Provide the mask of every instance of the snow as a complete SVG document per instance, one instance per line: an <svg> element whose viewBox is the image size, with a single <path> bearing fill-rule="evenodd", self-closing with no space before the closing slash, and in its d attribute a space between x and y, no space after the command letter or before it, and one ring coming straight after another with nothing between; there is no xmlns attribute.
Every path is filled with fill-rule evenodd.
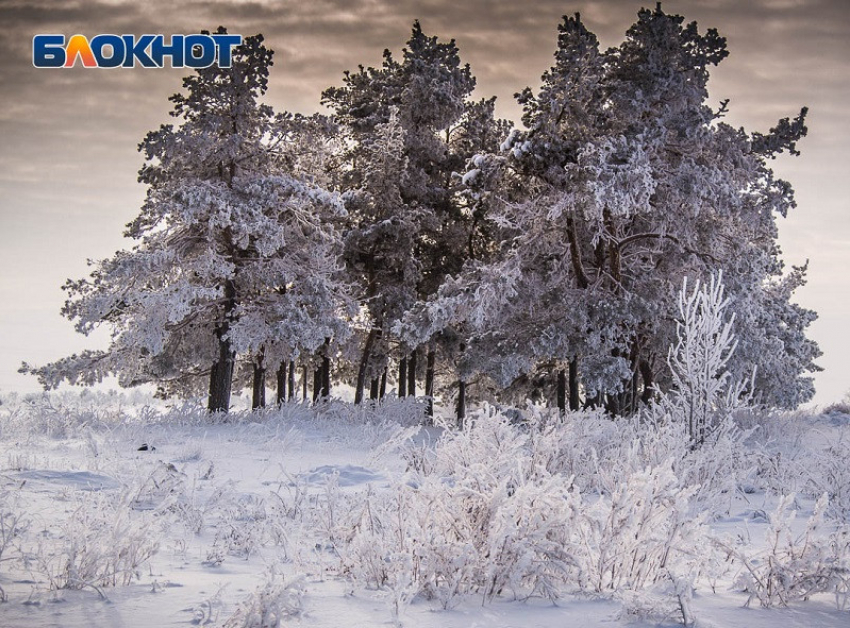
<svg viewBox="0 0 850 628"><path fill-rule="evenodd" d="M474 168L463 175L462 180L463 185L469 185L473 184L480 173L480 169Z"/></svg>
<svg viewBox="0 0 850 628"><path fill-rule="evenodd" d="M20 485L29 484L29 490L42 492L49 491L57 485L63 485L76 490L87 491L94 491L119 488L120 484L114 479L104 475L82 471L78 472L68 471L62 472L56 471L33 470L16 473L9 476L21 481Z"/></svg>
<svg viewBox="0 0 850 628"><path fill-rule="evenodd" d="M0 549L0 586L8 599L0 605L0 624L6 628L76 627L223 626L252 600L284 600L282 624L321 628L391 626L414 628L551 628L569 626L681 626L680 615L630 614L628 595L564 595L553 601L536 597L517 601L509 592L488 600L479 595L463 595L444 610L438 602L417 597L399 604L393 587L371 588L342 570L345 539L329 539L353 511L374 497L376 505L410 478L411 451L432 451L443 429L407 427L385 418L408 414L412 404L356 411L342 402L316 410L295 403L279 411L233 413L229 423L210 423L200 410L145 410L94 395L85 413L72 404L55 404L51 419L32 420L45 409L38 403L6 398L0 408L0 512L6 527L13 512L29 521L16 541ZM824 593L785 608L744 607L748 596L732 587L736 569L727 564L711 587L701 581L689 603L697 625L706 628L737 626L782 628L847 626L849 617ZM86 539L76 547L80 553L100 551L98 535L120 545L128 538L138 548L147 537L157 540L155 553L138 565L129 585L52 589L50 578L60 578L58 557L71 537ZM850 416L784 418L773 425L770 446L803 463L800 446L825 448L850 438ZM747 539L756 550L764 543L778 498L762 490L728 497L732 508L707 526L717 537ZM791 526L802 533L815 501L802 493L793 503L798 515ZM460 440L445 451L473 456L472 441ZM511 457L510 444L500 439L500 452ZM590 495L587 503L600 505L607 497ZM821 535L836 526L833 518Z"/></svg>

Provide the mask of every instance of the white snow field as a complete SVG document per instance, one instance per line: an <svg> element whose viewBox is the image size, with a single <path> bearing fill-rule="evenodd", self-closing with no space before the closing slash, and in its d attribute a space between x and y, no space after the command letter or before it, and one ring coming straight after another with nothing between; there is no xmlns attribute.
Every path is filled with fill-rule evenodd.
<svg viewBox="0 0 850 628"><path fill-rule="evenodd" d="M423 408L411 399L357 407L335 400L312 408L298 403L257 413L242 410L214 422L196 405L168 407L113 394L4 396L0 410L0 627L161 627L182 626L275 627L541 628L693 625L707 627L845 627L850 625L850 418L845 414L745 416L695 451L672 425L613 419L589 412L561 417L531 406L509 418L486 406L471 415L463 430L419 427Z"/></svg>

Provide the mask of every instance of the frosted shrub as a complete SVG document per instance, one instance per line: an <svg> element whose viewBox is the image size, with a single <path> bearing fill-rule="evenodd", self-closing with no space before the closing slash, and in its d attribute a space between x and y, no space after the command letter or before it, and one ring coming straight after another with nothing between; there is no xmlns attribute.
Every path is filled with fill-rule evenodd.
<svg viewBox="0 0 850 628"><path fill-rule="evenodd" d="M185 475L170 463L159 462L153 469L148 476L139 482L130 491L133 496L132 501L132 508L139 510L165 510L172 509L176 503L184 496L186 480Z"/></svg>
<svg viewBox="0 0 850 628"><path fill-rule="evenodd" d="M207 497L202 499L194 490L188 493L181 494L174 502L170 509L187 530L196 535L200 535L212 518L219 512L222 502L230 499L233 486L231 482L223 485L215 487Z"/></svg>
<svg viewBox="0 0 850 628"><path fill-rule="evenodd" d="M270 516L267 499L252 495L242 495L237 498L233 497L220 504L217 520L215 524L216 533L213 545L221 553L242 558L247 558L255 553L262 547L268 544L283 545L286 539L285 529L277 518Z"/></svg>
<svg viewBox="0 0 850 628"><path fill-rule="evenodd" d="M753 433L746 452L754 462L756 471L753 482L759 489L776 494L795 492L817 499L825 493L829 500L824 515L842 523L850 523L850 466L846 463L850 456L850 423L825 415L819 417L801 412L784 413L752 413L743 419Z"/></svg>
<svg viewBox="0 0 850 628"><path fill-rule="evenodd" d="M14 560L20 557L22 553L18 545L22 539L22 536L29 526L29 521L18 507L17 500L17 494L4 490L0 490L0 567L6 562ZM5 591L0 586L0 602L6 601Z"/></svg>
<svg viewBox="0 0 850 628"><path fill-rule="evenodd" d="M732 412L743 405L744 391L749 381L735 382L726 367L736 348L736 342L732 330L734 315L727 320L725 313L730 301L725 298L721 273L705 286L698 281L693 290L689 293L686 279L679 294L679 313L681 320L677 322L677 344L671 350L668 358L673 384L671 392L661 397L661 404L672 419L686 424L692 442L698 446L704 444L709 435Z"/></svg>
<svg viewBox="0 0 850 628"><path fill-rule="evenodd" d="M348 570L368 585L387 588L408 601L417 595L436 600L445 608L453 606L463 595L476 593L488 598L509 592L517 596L540 595L556 599L564 589L566 581L574 578L573 560L565 549L571 517L570 508L576 500L563 478L553 477L513 485L505 478L496 484L445 481L436 477L427 477L417 488L407 485L398 485L391 500L371 499L363 511L351 539L343 554L343 561Z"/></svg>
<svg viewBox="0 0 850 628"><path fill-rule="evenodd" d="M664 408L657 405L634 418L613 420L598 412L570 413L556 417L533 406L526 411L528 417L527 430L533 466L543 466L549 472L573 477L575 485L584 493L611 495L633 475L646 469L664 466L672 468L680 488L695 487L690 502L692 514L707 511L712 514L727 510L739 484L745 482L755 471L753 462L749 460L746 445L753 430L739 430L729 418L720 422L714 431L706 437L705 447L693 448L686 423L672 420Z"/></svg>
<svg viewBox="0 0 850 628"><path fill-rule="evenodd" d="M162 532L152 517L134 512L126 500L117 501L100 494L85 496L78 502L60 531L55 543L43 542L37 550L37 563L48 578L52 589L76 589L91 587L99 591L103 587L129 585L138 574L137 569L157 552Z"/></svg>
<svg viewBox="0 0 850 628"><path fill-rule="evenodd" d="M29 524L22 511L18 508L17 501L17 494L6 490L0 490L0 562L11 559L10 554L14 548L14 544L18 541Z"/></svg>
<svg viewBox="0 0 850 628"><path fill-rule="evenodd" d="M280 628L288 619L300 616L303 611L303 603L302 599L305 592L303 578L295 578L287 580L272 568L265 576L265 582L252 593L249 598L242 602L232 616L222 624L222 628Z"/></svg>
<svg viewBox="0 0 850 628"><path fill-rule="evenodd" d="M648 467L670 466L680 489L694 487L690 501L692 514L707 511L712 514L728 509L732 497L740 485L757 471L755 465L747 460L746 443L753 430L741 430L735 423L734 414L745 408L748 398L744 391L750 382L734 382L726 367L736 347L732 329L733 319L726 320L725 312L729 302L724 296L722 277L717 275L707 286L699 283L689 292L686 280L679 295L679 312L681 319L677 324L677 342L668 355L673 385L671 391L659 395L657 402L647 407L630 420L617 422L618 431L603 448L594 451L597 487L607 494L613 494L627 477Z"/></svg>
<svg viewBox="0 0 850 628"><path fill-rule="evenodd" d="M756 465L751 458L749 443L753 430L741 430L729 415L715 421L713 429L706 434L700 447L695 448L686 422L673 420L667 408L656 404L631 422L631 428L623 428L627 438L611 445L616 456L608 459L605 465L600 464L600 481L607 489L618 486L626 475L646 467L669 464L681 488L690 487L694 489L690 501L692 514L704 513L710 516L728 512L733 498L742 485L750 485L752 476L756 473Z"/></svg>
<svg viewBox="0 0 850 628"><path fill-rule="evenodd" d="M619 476L620 484L604 495L581 494L570 476L548 470L566 464L566 446L554 430L534 424L519 425L487 407L466 421L461 431L444 433L428 460L389 493L368 494L345 524L348 529L347 542L341 549L344 569L366 584L391 590L397 600L408 600L417 595L438 601L445 608L453 605L465 595L557 598L577 590L610 595L654 589L662 583L692 582L708 558L695 548L705 547L702 521L693 517L691 499L697 488L681 486L670 461ZM676 599L678 589L674 585L667 594Z"/></svg>
<svg viewBox="0 0 850 628"><path fill-rule="evenodd" d="M578 554L581 558L582 588L598 592L627 590L640 591L666 578L673 567L690 575L698 574L702 558L698 549L703 543L704 528L699 520L691 517L689 501L696 487L681 488L669 462L664 465L633 474L609 496L604 496L586 510L578 528L578 542L583 551Z"/></svg>
<svg viewBox="0 0 850 628"><path fill-rule="evenodd" d="M736 547L722 540L715 541L742 564L742 572L738 580L739 586L750 595L748 602L758 599L762 607L787 606L791 601L808 599L813 594L827 592L834 594L838 609L846 608L850 591L850 527L842 526L826 537L822 532L823 516L828 500L826 494L819 499L803 533L797 536L791 529L797 514L792 508L796 496L792 494L782 498L771 518L763 552L755 552L746 547Z"/></svg>
<svg viewBox="0 0 850 628"><path fill-rule="evenodd" d="M829 500L825 513L841 522L850 523L850 466L848 462L850 458L850 442L842 439L834 442L820 451L813 452L807 457L805 490L808 495L826 494Z"/></svg>
<svg viewBox="0 0 850 628"><path fill-rule="evenodd" d="M418 595L438 601L445 608L453 605L463 594L478 593L490 597L508 592L523 596L532 594L556 597L570 577L573 561L565 550L573 508L578 501L569 479L532 468L527 434L512 425L508 419L485 408L478 417L466 421L461 431L445 434L437 446L427 472L410 476L407 482L397 484L390 495L369 495L351 525L352 533L342 559L347 569L371 586L387 587L403 600Z"/></svg>
<svg viewBox="0 0 850 628"><path fill-rule="evenodd" d="M119 425L128 417L126 400L122 395L85 390L79 393L69 392L55 392L26 395L22 397L15 395L4 398L4 402L0 408L0 422L4 436L14 435L19 436L45 435L52 438L61 438L75 435L86 429L107 427Z"/></svg>

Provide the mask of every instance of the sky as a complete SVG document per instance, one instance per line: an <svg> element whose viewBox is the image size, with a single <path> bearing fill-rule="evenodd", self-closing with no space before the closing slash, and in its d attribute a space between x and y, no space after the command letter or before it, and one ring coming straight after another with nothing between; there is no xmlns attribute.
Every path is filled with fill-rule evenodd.
<svg viewBox="0 0 850 628"><path fill-rule="evenodd" d="M109 337L103 330L88 338L75 333L72 323L60 316L65 281L87 275L86 260L104 258L132 244L122 238L123 226L137 215L146 189L135 180L143 159L136 148L147 132L171 121L168 97L179 90L185 69L40 69L32 67L32 37L38 33L97 34L189 33L224 25L232 33L250 35L262 32L276 56L266 101L277 110L309 113L320 110L320 93L329 86L340 85L344 70L379 64L385 47L398 54L418 18L426 34L454 40L477 78L476 97L497 96L497 114L518 121L519 109L512 95L526 86L537 87L540 75L551 65L561 15L579 13L604 46L617 46L641 7L655 3L626 0L428 0L256 0L250 1L0 0L0 188L0 392L40 390L34 378L16 373L22 361L40 365L83 349L104 347ZM788 267L809 261L809 284L797 292L796 302L820 314L809 333L822 347L815 402L823 407L850 393L850 234L850 161L845 148L850 136L850 2L843 0L668 0L663 10L697 21L701 31L714 26L727 38L730 56L711 72L711 103L730 99L728 123L764 133L781 118L798 115L801 106L809 106L808 136L799 143L800 157L782 156L773 163L775 171L794 185L799 207L780 223L780 242Z"/></svg>

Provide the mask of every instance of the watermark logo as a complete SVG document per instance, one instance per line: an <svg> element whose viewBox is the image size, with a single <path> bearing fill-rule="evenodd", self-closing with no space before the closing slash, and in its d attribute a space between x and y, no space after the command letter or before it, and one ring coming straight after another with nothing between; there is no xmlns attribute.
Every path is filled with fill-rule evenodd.
<svg viewBox="0 0 850 628"><path fill-rule="evenodd" d="M163 68L167 57L171 68L202 68L209 67L216 63L223 68L231 67L232 49L242 43L242 36L233 34L211 34L171 35L168 44L162 34L128 35L100 34L89 39L79 34L67 38L60 34L40 34L33 37L33 65L37 68L71 68L79 63L86 68Z"/></svg>

